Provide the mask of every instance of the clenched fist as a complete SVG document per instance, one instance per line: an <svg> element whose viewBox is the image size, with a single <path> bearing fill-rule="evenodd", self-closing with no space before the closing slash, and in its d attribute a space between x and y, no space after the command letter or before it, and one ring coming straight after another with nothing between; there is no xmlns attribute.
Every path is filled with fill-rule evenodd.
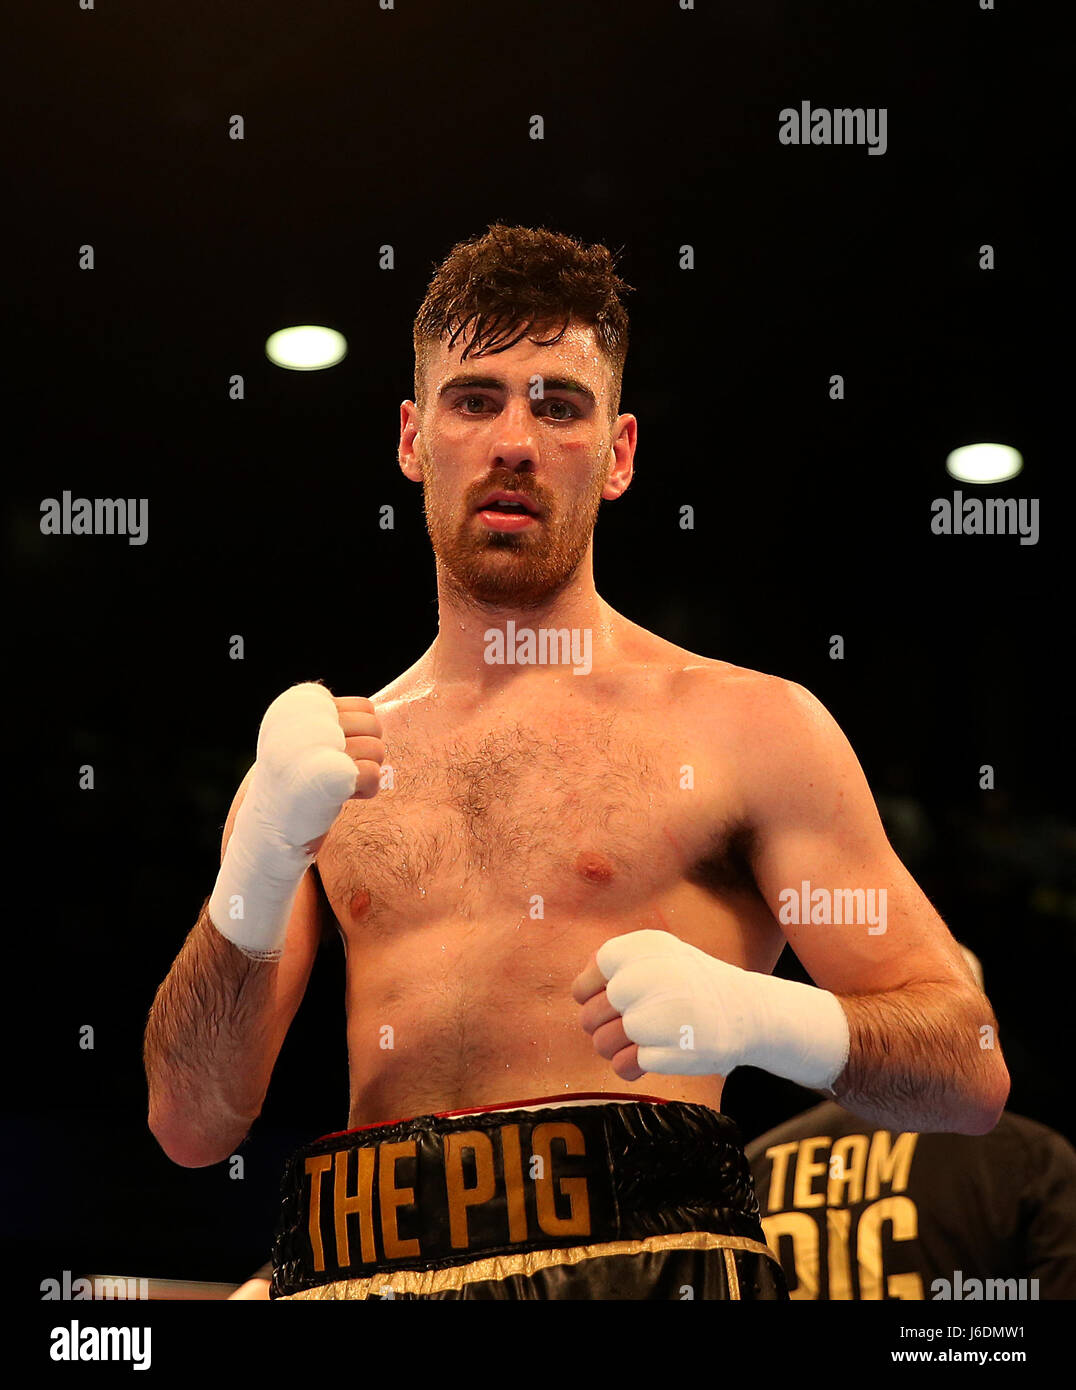
<svg viewBox="0 0 1076 1390"><path fill-rule="evenodd" d="M746 970L714 957L664 931L639 930L605 941L588 967L573 981L572 994L582 1008L581 1022L599 1055L611 1061L614 1072L625 1081L636 1081L648 1072L670 1075L726 1075L739 1064L755 1065L803 1085L822 1089L830 1087L848 1061L850 1038L846 1016L837 996L822 989Z"/></svg>
<svg viewBox="0 0 1076 1390"><path fill-rule="evenodd" d="M386 752L372 701L359 697L334 698L325 687L307 682L288 689L269 705L259 731L257 758L240 819L249 805L259 824L278 835L284 846L315 853L347 799L373 797L378 790L380 767Z"/></svg>
<svg viewBox="0 0 1076 1390"><path fill-rule="evenodd" d="M362 697L335 698L321 684L305 683L287 689L271 703L260 725L256 757L209 904L209 917L216 929L252 958L273 960L280 957L288 917L299 883L347 800L372 798L378 792L381 764L387 754L372 701Z"/></svg>
<svg viewBox="0 0 1076 1390"><path fill-rule="evenodd" d="M346 800L367 800L376 797L380 786L381 767L386 757L386 746L383 740L383 731L372 702L366 697L333 697L338 724L344 739L343 750L353 764L354 788L336 807L335 819ZM331 826L332 821L323 833L303 843L306 849L315 854L321 846ZM347 784L340 763L341 776L345 789ZM331 784L334 780L326 770Z"/></svg>

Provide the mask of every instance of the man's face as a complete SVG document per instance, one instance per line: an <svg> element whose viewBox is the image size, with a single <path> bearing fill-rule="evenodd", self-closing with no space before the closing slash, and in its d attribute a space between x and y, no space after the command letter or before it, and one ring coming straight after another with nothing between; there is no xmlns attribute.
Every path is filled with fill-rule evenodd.
<svg viewBox="0 0 1076 1390"><path fill-rule="evenodd" d="M588 551L601 499L619 496L631 480L636 424L631 415L610 419L612 376L591 327L572 323L559 342L542 348L525 338L508 351L462 360L463 342L450 351L442 340L431 354L427 368L424 410L406 401L401 410L400 464L407 476L422 481L427 525L435 554L455 585L466 595L482 603L522 608L540 605L565 584ZM527 514L482 507L497 492L516 494L526 503ZM550 332L534 327L534 337L550 336Z"/></svg>

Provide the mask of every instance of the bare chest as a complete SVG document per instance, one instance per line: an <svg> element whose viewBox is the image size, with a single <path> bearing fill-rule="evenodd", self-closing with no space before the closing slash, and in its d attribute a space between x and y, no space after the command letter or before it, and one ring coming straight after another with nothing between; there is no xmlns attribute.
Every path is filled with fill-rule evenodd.
<svg viewBox="0 0 1076 1390"><path fill-rule="evenodd" d="M496 728L448 727L413 719L384 725L388 754L383 788L372 801L347 803L318 856L322 880L341 929L386 932L442 920L491 919L510 926L540 916L566 920L610 914L622 919L686 882L714 891L746 886L742 828L737 826L730 777L718 750L703 747L683 728L655 737L652 719L624 710L603 714L583 712L570 718L498 720Z"/></svg>

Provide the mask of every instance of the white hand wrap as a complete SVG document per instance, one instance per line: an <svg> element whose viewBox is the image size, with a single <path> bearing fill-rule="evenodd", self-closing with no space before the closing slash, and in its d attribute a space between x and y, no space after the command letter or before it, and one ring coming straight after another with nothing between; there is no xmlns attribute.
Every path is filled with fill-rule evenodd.
<svg viewBox="0 0 1076 1390"><path fill-rule="evenodd" d="M345 738L331 693L322 686L306 682L288 689L269 705L260 727L254 771L236 818L209 904L209 917L216 929L250 957L273 961L281 956L288 921L302 875L314 858L303 846L327 833L345 801L356 791L357 767L345 751Z"/></svg>
<svg viewBox="0 0 1076 1390"><path fill-rule="evenodd" d="M829 1089L847 1063L850 1039L846 1015L835 995L822 989L741 969L704 953L665 931L641 930L608 940L597 952L597 965L607 980L606 996L621 1014L625 1033L638 1046L638 1066L648 1072L672 1075L727 1075L739 1064L753 1065L807 1087Z"/></svg>

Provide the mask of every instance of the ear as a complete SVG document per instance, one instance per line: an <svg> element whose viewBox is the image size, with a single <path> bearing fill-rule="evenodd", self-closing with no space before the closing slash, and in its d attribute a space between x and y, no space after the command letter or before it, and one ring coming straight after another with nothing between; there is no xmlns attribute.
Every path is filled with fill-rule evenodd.
<svg viewBox="0 0 1076 1390"><path fill-rule="evenodd" d="M414 482L422 482L422 467L414 446L419 433L420 417L418 408L412 400L405 400L400 406L400 437L398 449L398 460L400 468L406 477Z"/></svg>
<svg viewBox="0 0 1076 1390"><path fill-rule="evenodd" d="M637 439L637 419L633 415L625 414L618 417L614 427L614 435L610 450L610 469L601 497L606 500L612 500L619 497L627 488L632 480Z"/></svg>

